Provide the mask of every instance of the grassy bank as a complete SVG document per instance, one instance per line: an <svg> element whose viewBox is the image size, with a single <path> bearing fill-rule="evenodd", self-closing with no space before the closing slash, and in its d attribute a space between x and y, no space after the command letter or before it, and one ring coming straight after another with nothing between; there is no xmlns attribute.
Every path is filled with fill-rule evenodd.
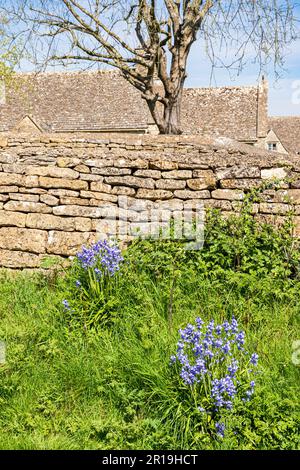
<svg viewBox="0 0 300 470"><path fill-rule="evenodd" d="M244 262L232 263L225 246L231 249L234 242L223 229L221 242L209 237L201 254L186 253L171 244L143 243L135 245L128 253L117 286L112 294L112 322L89 327L80 315L87 300L77 300L72 278L58 275L55 279L39 274L0 272L0 338L7 344L7 363L0 367L0 449L281 449L299 449L299 367L292 362L292 342L299 339L299 283L297 275L285 263L283 269L274 253L270 261L270 243L258 249L263 270L248 267L247 255L253 247L253 231L250 242L243 240L245 256ZM194 321L197 316L208 321L222 322L234 316L246 333L248 347L259 354L259 367L253 399L246 403L239 402L227 418L228 431L223 439L217 439L197 428L197 413L186 400L187 392L170 367L170 357L176 350L179 329ZM78 311L66 312L62 303L66 298L81 305ZM259 266L252 253L253 264Z"/></svg>

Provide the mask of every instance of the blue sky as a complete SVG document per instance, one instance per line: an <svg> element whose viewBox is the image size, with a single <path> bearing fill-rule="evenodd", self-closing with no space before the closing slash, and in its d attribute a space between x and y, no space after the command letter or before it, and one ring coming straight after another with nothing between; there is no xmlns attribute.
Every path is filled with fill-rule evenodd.
<svg viewBox="0 0 300 470"><path fill-rule="evenodd" d="M273 71L271 67L267 70L266 75L269 82L269 111L270 115L300 115L300 39L286 51L284 68L279 79L276 79ZM188 73L188 78L186 82L186 86L191 87L203 87L210 86L211 78L211 67L200 43L197 43L192 50L189 60ZM259 71L257 67L250 64L246 66L239 76L230 76L227 70L223 69L217 69L214 73L214 78L211 84L215 86L253 85L259 81Z"/></svg>

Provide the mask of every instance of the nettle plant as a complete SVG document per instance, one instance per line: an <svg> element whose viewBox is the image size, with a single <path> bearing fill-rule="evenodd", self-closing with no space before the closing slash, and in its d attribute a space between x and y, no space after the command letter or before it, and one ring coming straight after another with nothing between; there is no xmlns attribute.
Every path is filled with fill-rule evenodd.
<svg viewBox="0 0 300 470"><path fill-rule="evenodd" d="M254 377L257 373L258 356L256 353L250 354L245 348L245 332L240 330L236 319L232 318L231 322L226 321L221 324L215 324L214 319L205 324L201 318L197 318L194 325L189 323L185 329L180 329L180 339L177 345L177 354L171 357L171 365L176 368L183 383L189 392L195 407L199 413L202 429L220 438L224 438L226 427L226 422L229 416L234 410L235 405L241 401L249 401L254 393L255 384Z"/></svg>
<svg viewBox="0 0 300 470"><path fill-rule="evenodd" d="M100 240L89 247L83 246L82 250L76 256L70 273L69 282L70 300L64 300L63 303L66 311L70 313L74 319L78 313L84 321L85 326L89 326L93 324L109 322L112 320L114 308L115 293L119 282L119 271L123 261L121 250L115 242L104 240Z"/></svg>

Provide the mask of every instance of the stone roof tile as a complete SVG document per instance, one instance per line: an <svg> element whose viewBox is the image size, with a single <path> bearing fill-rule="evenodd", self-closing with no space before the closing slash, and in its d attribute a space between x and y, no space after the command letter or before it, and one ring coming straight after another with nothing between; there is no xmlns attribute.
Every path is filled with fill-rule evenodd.
<svg viewBox="0 0 300 470"><path fill-rule="evenodd" d="M13 130L26 115L32 116L46 132L66 132L124 130L145 130L153 121L146 103L141 97L139 92L133 87L116 71L109 71L85 72L56 72L17 74L14 85L6 91L6 104L0 105L0 131L4 132ZM184 89L182 109L182 125L184 133L191 134L210 134L218 136L226 136L237 140L252 141L256 140L258 87L192 88Z"/></svg>

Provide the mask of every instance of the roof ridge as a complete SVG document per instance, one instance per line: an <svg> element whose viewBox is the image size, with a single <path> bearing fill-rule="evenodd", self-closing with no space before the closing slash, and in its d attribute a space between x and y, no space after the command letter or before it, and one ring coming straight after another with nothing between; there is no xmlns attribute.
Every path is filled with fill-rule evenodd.
<svg viewBox="0 0 300 470"><path fill-rule="evenodd" d="M190 90L194 91L203 90L211 90L230 89L234 89L232 90L241 89L257 89L258 87L258 85L227 85L229 86L224 85L226 86L212 87L187 87L183 89L188 91Z"/></svg>
<svg viewBox="0 0 300 470"><path fill-rule="evenodd" d="M296 119L294 118L299 119L300 119L300 115L287 115L283 116L269 116L269 119L291 119L289 118Z"/></svg>
<svg viewBox="0 0 300 470"><path fill-rule="evenodd" d="M41 72L35 71L21 72L15 72L16 77L17 76L25 76L23 75L32 76L39 76L60 75L81 75L85 74L94 75L100 74L98 75L121 75L120 71L116 70L78 70L76 71L45 71Z"/></svg>

